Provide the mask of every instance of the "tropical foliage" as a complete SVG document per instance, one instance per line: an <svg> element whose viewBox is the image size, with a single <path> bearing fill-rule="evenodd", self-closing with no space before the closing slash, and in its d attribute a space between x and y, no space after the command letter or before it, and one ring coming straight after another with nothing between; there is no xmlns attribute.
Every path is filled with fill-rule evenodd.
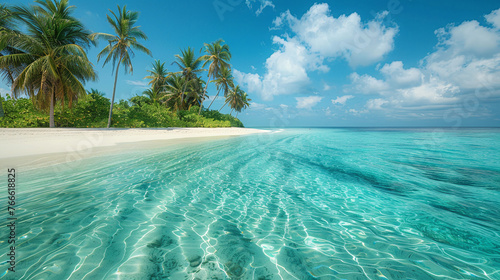
<svg viewBox="0 0 500 280"><path fill-rule="evenodd" d="M59 100L68 101L70 107L73 101L86 92L82 84L89 80L95 80L96 75L91 64L86 55L85 48L89 47L91 41L89 37L90 34L79 21L71 16L74 6L69 6L68 0L54 1L47 0L43 1L36 1L37 5L27 7L19 6L12 7L10 11L12 19L22 24L26 30L24 33L4 27L0 32L0 48L3 54L0 58L0 70L11 80L13 96L17 97L22 93L26 93L38 108L50 108L50 127L55 127L54 118L54 105Z"/></svg>
<svg viewBox="0 0 500 280"><path fill-rule="evenodd" d="M133 48L151 55L151 51L138 42L137 43L137 38L147 40L146 34L135 25L138 19L139 13L126 10L126 5L122 8L118 7L118 15L110 10L113 18L107 14L107 19L114 31L116 35L114 35L103 33L95 33L90 37L93 39L102 38L110 43L98 54L98 60L105 56L104 65L112 61L113 65L116 66L116 71L111 102L107 127L109 128L111 124L113 107L115 97L118 74L120 65L123 65L125 69L125 73L133 73L133 68L131 60L131 56L133 55Z"/></svg>
<svg viewBox="0 0 500 280"><path fill-rule="evenodd" d="M198 116L199 107L193 105L190 110L173 111L169 108L154 103L146 96L136 96L128 100L122 100L113 107L113 127L129 127L136 128L159 127L243 127L242 123L234 117L214 111L204 111ZM58 102L55 112L55 123L62 127L77 127L86 128L105 127L108 119L110 100L94 90L78 100L72 108L63 109ZM49 116L46 112L35 107L32 101L26 98L19 98L15 99L8 96L4 99L0 96L0 101L3 105L5 116L0 118L0 127L11 127L15 128L30 127L49 127Z"/></svg>
<svg viewBox="0 0 500 280"><path fill-rule="evenodd" d="M222 91L227 106L237 113L247 108L250 100L247 95L234 81L231 71L231 53L228 45L221 39L204 45L203 52L199 57L190 46L174 56L173 71L168 71L165 62L155 60L146 77L149 87L140 95L115 103L116 87L120 65L128 73L133 74L132 60L135 50L151 55L151 51L138 41L147 39L147 35L136 25L140 14L119 6L116 13L110 10L107 20L115 34L92 33L77 19L72 15L76 6L69 6L69 0L36 0L34 5L26 6L18 5L12 6L0 4L0 75L11 87L12 95L0 101L5 117L0 118L0 127L111 127L154 127L187 126L214 127L242 126L241 122L234 117L209 109ZM96 80L97 76L86 52L101 39L107 43L97 56L97 61L103 60L103 64L112 63L115 77L111 101L94 88L87 93L84 87L86 82ZM205 109L204 102L209 98L208 89L211 82L218 92L212 96L210 105Z"/></svg>
<svg viewBox="0 0 500 280"><path fill-rule="evenodd" d="M205 67L209 62L208 75L208 80L217 78L221 75L222 69L230 69L230 65L229 62L231 58L231 54L229 50L229 46L226 44L221 44L225 41L219 40L211 44L205 44L205 51L207 54L200 58L205 61L202 67ZM202 100L200 110L200 114L203 104L203 98ZM208 81L204 91L206 92L208 85ZM219 92L214 99L218 97Z"/></svg>

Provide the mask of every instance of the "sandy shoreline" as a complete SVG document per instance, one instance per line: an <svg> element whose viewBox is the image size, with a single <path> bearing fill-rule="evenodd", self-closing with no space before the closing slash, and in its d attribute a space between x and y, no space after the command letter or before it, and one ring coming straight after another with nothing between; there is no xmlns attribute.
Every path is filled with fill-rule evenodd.
<svg viewBox="0 0 500 280"><path fill-rule="evenodd" d="M102 129L70 128L15 128L11 129L7 128L0 128L0 160L5 161L5 159L13 160L20 159L25 163L29 156L32 160L52 154L66 155L72 153L83 153L88 154L88 150L99 150L104 147L111 147L126 144L151 141L169 144L175 144L185 142L188 138L201 139L206 138L235 136L269 132L265 130L242 128L179 128L149 129Z"/></svg>

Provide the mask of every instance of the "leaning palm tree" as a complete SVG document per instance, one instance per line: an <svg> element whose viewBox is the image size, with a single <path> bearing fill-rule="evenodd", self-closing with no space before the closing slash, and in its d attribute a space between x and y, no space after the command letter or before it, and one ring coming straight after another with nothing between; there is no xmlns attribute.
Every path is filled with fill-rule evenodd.
<svg viewBox="0 0 500 280"><path fill-rule="evenodd" d="M136 49L145 53L151 56L151 51L138 42L137 38L147 40L146 34L137 26L134 26L138 20L139 12L127 11L125 5L122 10L118 4L118 15L110 10L110 11L114 18L108 15L107 14L107 19L114 31L116 35L114 35L103 33L96 33L92 34L91 38L96 39L100 38L105 39L109 43L98 55L98 61L105 56L104 64L103 66L112 61L113 63L113 69L116 66L115 78L111 103L110 108L107 128L109 128L111 124L113 107L120 64L125 67L125 73L133 73L133 68L131 60L134 54L132 49Z"/></svg>
<svg viewBox="0 0 500 280"><path fill-rule="evenodd" d="M251 99L249 99L247 94L248 93L244 92L238 97L238 101L235 109L236 113L235 117L237 117L238 113L239 113L243 110L249 107Z"/></svg>
<svg viewBox="0 0 500 280"><path fill-rule="evenodd" d="M56 1L46 0L44 1L35 1L40 5L27 7L18 6L11 8L15 18L25 26L26 33L2 31L0 37L0 51L8 46L14 51L0 57L0 67L3 71L18 70L12 80L12 92L14 97L18 97L22 93L27 93L36 105L42 108L50 107L50 127L55 127L54 116L54 108L56 101L60 99L62 107L67 100L71 107L72 100L85 93L83 83L89 80L96 80L96 75L91 64L86 55L84 48L90 45L89 33L82 24L70 15L74 7L69 5L67 0Z"/></svg>
<svg viewBox="0 0 500 280"><path fill-rule="evenodd" d="M229 61L231 58L231 54L229 50L229 46L221 43L225 42L221 39L211 44L204 44L206 54L200 58L205 61L202 67L205 67L209 62L208 75L208 80L205 87L204 91L205 95L211 78L214 79L219 76L222 68L230 69ZM201 114L204 99L202 99L200 105L199 114Z"/></svg>
<svg viewBox="0 0 500 280"><path fill-rule="evenodd" d="M217 94L211 102L207 110L209 110L211 106L216 99L220 93L221 89L222 90L225 98L229 93L230 89L234 87L234 79L229 68L223 67L222 67L218 76L216 80L214 80L218 90Z"/></svg>
<svg viewBox="0 0 500 280"><path fill-rule="evenodd" d="M243 94L243 90L241 89L239 85L238 85L235 87L231 88L231 89L226 97L226 101L224 105L219 109L219 113L229 102L231 108L234 108L236 105L238 101L237 101L239 97L238 96Z"/></svg>

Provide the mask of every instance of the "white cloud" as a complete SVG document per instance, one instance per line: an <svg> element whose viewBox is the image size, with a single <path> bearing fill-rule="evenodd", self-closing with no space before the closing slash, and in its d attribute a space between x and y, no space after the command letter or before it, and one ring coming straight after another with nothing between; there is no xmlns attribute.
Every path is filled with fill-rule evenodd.
<svg viewBox="0 0 500 280"><path fill-rule="evenodd" d="M386 54L393 49L394 37L398 31L396 27L387 27L382 24L382 20L388 13L379 14L373 21L362 22L360 16L355 13L348 16L343 15L336 18L331 15L328 4L315 4L300 19L295 17L288 11L282 14L273 21L274 29L288 27L292 31L291 35L273 36L273 43L279 47L266 61L266 73L262 75L238 72L234 74L236 81L244 86L248 92L260 94L263 100L271 100L277 95L304 93L310 83L309 72L314 71L328 72L330 69L325 65L325 61L341 57L345 58L351 66L367 65L380 60ZM246 2L249 6L257 0ZM327 90L330 88L327 84L323 89Z"/></svg>
<svg viewBox="0 0 500 280"><path fill-rule="evenodd" d="M356 73L351 73L350 77L352 84L348 92L367 94L382 94L389 89L389 85L385 81L379 80L371 76L365 74L361 76Z"/></svg>
<svg viewBox="0 0 500 280"><path fill-rule="evenodd" d="M354 96L352 95L344 95L346 96L341 96L331 100L334 105L337 104L345 105L346 102L350 99L354 98Z"/></svg>
<svg viewBox="0 0 500 280"><path fill-rule="evenodd" d="M324 82L323 85L323 90L326 91L330 90L331 88L331 86Z"/></svg>
<svg viewBox="0 0 500 280"><path fill-rule="evenodd" d="M233 75L238 84L240 84L247 89L245 90L252 93L256 92L261 93L262 89L262 83L261 78L259 74L244 73L239 71L236 69L233 70Z"/></svg>
<svg viewBox="0 0 500 280"><path fill-rule="evenodd" d="M128 85L139 86L144 87L148 86L148 83L144 81L138 81L126 80L126 82Z"/></svg>
<svg viewBox="0 0 500 280"><path fill-rule="evenodd" d="M237 70L234 71L234 76L237 82L241 84L251 93L255 92L260 94L263 100L272 100L274 95L279 95L300 93L304 90L305 86L309 84L310 80L307 73L308 70L316 70L325 71L329 69L326 66L322 65L320 60L310 54L304 46L299 43L296 39L291 38L285 39L275 36L272 42L281 47L266 60L266 74L262 77L258 74L243 73Z"/></svg>
<svg viewBox="0 0 500 280"><path fill-rule="evenodd" d="M309 110L320 102L323 98L324 97L314 96L309 96L307 97L296 97L295 99L297 100L297 104L296 108L301 109L307 109Z"/></svg>
<svg viewBox="0 0 500 280"><path fill-rule="evenodd" d="M263 110L267 108L268 107L264 104L262 104L254 102L250 102L250 107L248 107L252 110Z"/></svg>
<svg viewBox="0 0 500 280"><path fill-rule="evenodd" d="M353 115L358 116L361 114L364 114L368 112L367 110L362 110L350 109L345 112Z"/></svg>
<svg viewBox="0 0 500 280"><path fill-rule="evenodd" d="M435 31L441 45L445 46L447 53L472 55L477 56L487 56L495 53L498 49L500 41L500 35L495 29L481 26L478 21L472 20L474 21L467 21L457 26L451 26L447 28L441 28Z"/></svg>
<svg viewBox="0 0 500 280"><path fill-rule="evenodd" d="M370 110L381 110L383 109L382 106L387 103L388 103L388 101L381 99L369 99L366 104L366 108Z"/></svg>
<svg viewBox="0 0 500 280"><path fill-rule="evenodd" d="M253 7L253 3L255 2L259 2L260 4L259 8L256 11L256 15L259 16L263 11L266 7L268 7L275 8L275 7L272 1L266 0L246 0L246 2L247 6L251 9Z"/></svg>
<svg viewBox="0 0 500 280"><path fill-rule="evenodd" d="M335 116L334 112L333 114L330 107L326 107L328 108L324 109L325 115L331 117Z"/></svg>
<svg viewBox="0 0 500 280"><path fill-rule="evenodd" d="M360 65L368 65L380 60L394 48L394 38L398 31L398 27L386 27L382 22L383 18L389 13L385 12L378 14L376 18L367 22L362 22L359 14L355 13L348 15L342 15L337 18L333 17L330 10L329 5L325 4L316 4L311 7L308 12L299 19L295 17L288 11L282 14L274 21L275 27L282 27L286 21L294 33L310 48L313 53L317 53L322 56L331 58L344 57L349 63L353 67Z"/></svg>
<svg viewBox="0 0 500 280"><path fill-rule="evenodd" d="M345 88L345 92L375 94L382 97L368 100L365 106L366 110L383 110L387 113L405 112L406 116L443 118L444 111L461 106L473 96L477 102L479 97L484 101L497 101L500 96L500 45L500 28L492 28L480 25L477 21L466 21L458 25L451 25L446 28L437 29L436 33L439 42L435 50L423 59L419 68L404 68L402 61L395 61L385 65L378 70L382 78L354 73L350 75L351 85ZM496 10L486 16L487 21L496 27L500 10ZM477 92L484 92L478 97ZM481 112L475 112L478 116Z"/></svg>
<svg viewBox="0 0 500 280"><path fill-rule="evenodd" d="M350 74L351 84L347 91L355 93L372 94L389 95L393 93L395 88L402 88L421 85L423 81L424 76L420 69L414 68L404 69L404 64L400 61L395 61L389 64L385 64L379 71L385 78L385 80L378 79L372 76L364 74L365 75L360 75L357 73Z"/></svg>
<svg viewBox="0 0 500 280"><path fill-rule="evenodd" d="M495 27L495 28L500 29L500 9L498 9L491 12L491 13L485 16L485 19Z"/></svg>
<svg viewBox="0 0 500 280"><path fill-rule="evenodd" d="M423 78L423 73L419 69L415 68L404 69L402 61L395 61L389 64L385 64L380 70L380 71L386 78L388 82L401 86L408 86L417 85L421 83Z"/></svg>

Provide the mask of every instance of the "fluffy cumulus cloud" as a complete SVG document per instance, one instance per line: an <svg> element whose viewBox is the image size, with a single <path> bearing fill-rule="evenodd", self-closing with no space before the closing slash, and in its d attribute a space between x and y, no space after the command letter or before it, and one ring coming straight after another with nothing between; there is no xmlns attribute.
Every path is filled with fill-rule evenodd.
<svg viewBox="0 0 500 280"><path fill-rule="evenodd" d="M296 107L298 109L308 109L308 110L312 109L312 107L316 106L323 98L324 97L314 96L309 96L307 97L296 97L297 104Z"/></svg>
<svg viewBox="0 0 500 280"><path fill-rule="evenodd" d="M309 53L305 46L293 38L289 38L285 39L277 36L273 37L273 43L279 46L279 50L273 53L266 61L266 65L267 73L262 77L258 74L245 73L235 70L233 74L237 82L241 84L246 88L248 92L261 94L262 99L266 100L270 100L276 95L291 94L304 91L310 81L307 72L313 70L328 71L328 68L322 64L321 60Z"/></svg>
<svg viewBox="0 0 500 280"><path fill-rule="evenodd" d="M491 13L485 16L485 19L497 29L500 29L500 9L498 9L491 12Z"/></svg>
<svg viewBox="0 0 500 280"><path fill-rule="evenodd" d="M438 44L435 51L422 59L420 68L405 68L403 62L399 61L388 63L378 68L380 78L356 73L350 74L351 84L344 90L350 93L371 94L376 96L368 101L364 107L368 110L385 110L393 112L401 111L408 112L419 112L418 116L425 116L427 111L429 116L442 117L444 114L435 114L441 110L455 108L471 100L497 101L500 97L500 50L499 9L485 16L489 25L482 25L477 21L468 21L436 30Z"/></svg>
<svg viewBox="0 0 500 280"><path fill-rule="evenodd" d="M341 15L337 18L331 15L329 4L324 4L316 4L304 15L300 19L295 17L288 11L282 14L275 22L275 27L279 27L287 24L296 35L309 47L312 52L317 53L323 56L332 58L341 57L345 58L351 66L368 65L380 60L389 52L394 48L394 38L398 31L397 27L387 27L382 24L382 20L387 16L388 12L379 13L376 18L367 22L363 23L358 13L353 13L349 15Z"/></svg>
<svg viewBox="0 0 500 280"><path fill-rule="evenodd" d="M393 49L394 38L398 31L397 27L386 27L381 20L386 16L388 12L381 13L373 20L363 22L357 13L336 17L332 16L328 4L315 4L302 17L298 18L294 16L288 11L282 14L273 21L274 29L290 29L289 35L273 36L273 43L279 48L265 61L266 71L263 75L243 73L235 70L235 80L242 85L251 93L259 93L264 100L271 100L275 95L305 93L310 82L309 73L313 71L327 72L331 69L326 66L325 61L338 58L344 58L351 66L368 65L380 60Z"/></svg>

